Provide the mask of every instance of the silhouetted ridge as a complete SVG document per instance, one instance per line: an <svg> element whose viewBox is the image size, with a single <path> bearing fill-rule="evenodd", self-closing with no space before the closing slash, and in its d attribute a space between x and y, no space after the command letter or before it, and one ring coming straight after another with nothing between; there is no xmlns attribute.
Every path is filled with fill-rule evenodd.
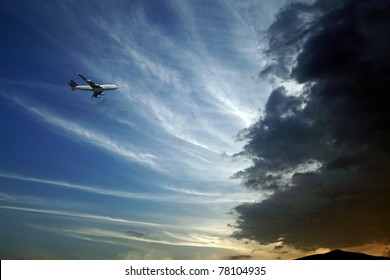
<svg viewBox="0 0 390 280"><path fill-rule="evenodd" d="M379 256L373 256L362 253L348 252L347 252L340 250L333 250L333 251L323 254L318 254L307 256L300 258L296 259L299 260L390 260L390 258Z"/></svg>

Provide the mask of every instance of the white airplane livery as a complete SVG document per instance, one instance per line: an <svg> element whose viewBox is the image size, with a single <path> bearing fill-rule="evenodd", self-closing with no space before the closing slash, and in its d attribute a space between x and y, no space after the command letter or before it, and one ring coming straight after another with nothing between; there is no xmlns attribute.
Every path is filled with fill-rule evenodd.
<svg viewBox="0 0 390 280"><path fill-rule="evenodd" d="M104 84L106 85L101 84L97 84L92 81L93 80L88 79L82 75L78 74L88 85L80 85L75 82L76 81L70 80L68 83L72 90L76 90L74 89L88 91L93 91L92 98L99 98L103 95L105 90L114 90L118 88L118 86L113 84Z"/></svg>

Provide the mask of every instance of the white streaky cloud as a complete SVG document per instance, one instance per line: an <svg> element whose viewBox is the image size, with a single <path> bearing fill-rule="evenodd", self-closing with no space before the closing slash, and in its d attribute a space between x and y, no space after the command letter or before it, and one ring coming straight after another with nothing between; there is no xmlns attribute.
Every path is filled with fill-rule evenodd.
<svg viewBox="0 0 390 280"><path fill-rule="evenodd" d="M181 232L185 232L192 233L196 232L200 234L208 234L226 236L226 230L224 229L216 228L208 226L193 226L181 224L176 224L158 223L152 222L131 220L123 218L119 218L108 216L77 212L73 212L61 210L45 209L41 209L29 207L23 207L7 205L0 205L0 209L15 211L25 212L48 215L70 217L79 219L94 220L106 223L113 224L124 224L133 226L141 228L146 230L147 228L154 229L159 229L163 231L172 230Z"/></svg>
<svg viewBox="0 0 390 280"><path fill-rule="evenodd" d="M197 191L196 189L187 188L185 187L181 188L170 186L161 186L161 188L172 192L182 193L185 194L199 196L204 196L217 197L221 195L222 194L214 193L210 193Z"/></svg>
<svg viewBox="0 0 390 280"><path fill-rule="evenodd" d="M68 200L59 199L47 198L43 196L37 196L25 194L16 194L12 193L12 194L0 192L0 202L4 205L9 205L23 207L27 207L32 208L30 207L47 208L54 207L64 209L96 209L96 204L85 201L81 202L73 200Z"/></svg>
<svg viewBox="0 0 390 280"><path fill-rule="evenodd" d="M164 230L164 234L169 237L173 240L178 240L182 242L186 242L198 244L213 244L219 246L217 247L230 248L234 248L232 243L227 241L230 239L226 236L211 235L203 233L190 233L176 232L172 232Z"/></svg>
<svg viewBox="0 0 390 280"><path fill-rule="evenodd" d="M195 125L195 128L191 128L189 127L196 123L201 123L203 120L193 116L181 113L179 110L175 110L166 106L164 103L150 100L149 106L154 115L158 120L161 126L166 132L183 141L191 144L195 146L212 152L217 154L220 152L209 145L211 144L207 144L206 145L207 141L198 139L198 135L193 133L194 129L199 128L198 133L199 134L205 131L205 126L199 125Z"/></svg>
<svg viewBox="0 0 390 280"><path fill-rule="evenodd" d="M250 122L251 117L257 111L252 109L246 113L245 109L233 105L233 100L222 101L225 96L217 94L217 98L207 91L215 89L216 93L219 85L230 82L232 73L222 79L216 73L209 77L198 74L199 69L206 68L205 64L208 58L203 61L197 52L190 49L182 51L172 44L166 43L169 47L165 55L170 58L185 72L179 72L166 65L165 61L156 60L148 50L139 49L135 44L132 32L126 32L116 35L117 29L111 29L109 24L103 21L101 25L105 28L107 34L113 34L121 48L114 51L114 55L119 53L137 66L138 70L143 68L141 82L129 76L125 77L119 73L118 82L124 90L120 102L113 109L109 108L109 117L121 124L127 124L132 127L136 125L129 116L128 121L116 112L131 108L132 114L137 114L143 122L152 126L145 126L142 132L155 142L152 146L147 147L158 159L159 166L167 170L167 174L173 177L191 176L191 178L216 178L227 182L229 177L242 167L236 168L236 164L228 167L226 163L221 167L215 156L224 152L235 153L241 150L242 143L235 142L235 136L241 128ZM171 42L169 38L154 30L152 35L158 38L155 48L159 51L159 42ZM158 130L149 129L154 127L159 128L168 134L182 141L183 143L167 138L162 138ZM237 91L237 96L242 96L244 82L239 80L235 88L243 88ZM222 81L207 88L207 84L212 83L216 79ZM142 25L143 20L138 23L139 29L150 28ZM106 69L106 72L99 75L110 76L110 69ZM217 71L226 71L222 64ZM164 71L170 74L164 77ZM205 51L204 55L211 56ZM202 152L203 149L211 153ZM188 143L194 147L189 148ZM231 90L231 95L236 90ZM212 65L207 67L216 67Z"/></svg>
<svg viewBox="0 0 390 280"><path fill-rule="evenodd" d="M29 195L23 195L9 194L4 192L0 192L0 202L7 203L18 204L22 204L27 205L25 204L34 205L44 205L48 203L48 199L44 198L37 197Z"/></svg>
<svg viewBox="0 0 390 280"><path fill-rule="evenodd" d="M181 189L172 187L169 190L175 193L157 193L135 192L131 192L118 190L106 189L102 187L90 186L76 184L60 181L16 175L17 174L6 173L0 172L0 177L5 178L43 184L80 191L126 199L135 200L142 200L156 202L165 202L183 204L228 204L254 201L253 196L247 195L241 192L231 193L212 193L210 194L193 191L179 190ZM4 193L3 199L4 201L7 197L10 201L13 197ZM198 198L202 195L202 199Z"/></svg>
<svg viewBox="0 0 390 280"><path fill-rule="evenodd" d="M85 128L80 125L68 120L66 120L46 111L44 109L35 107L27 104L19 98L12 98L13 101L28 111L34 114L42 120L49 124L61 129L70 135L69 139L74 140L75 137L99 147L116 155L131 161L146 165L156 170L161 170L156 161L157 157L152 154L139 152L134 148L129 146L128 144L120 143L101 133Z"/></svg>
<svg viewBox="0 0 390 280"><path fill-rule="evenodd" d="M142 8L138 8L133 14L132 19L123 19L138 30L150 34L153 38L153 47L145 48L137 44L136 34L107 20L102 20L95 23L107 36L116 42L112 50L115 56L125 58L138 68L138 72L144 78L140 81L129 77L125 78L119 77L124 87L135 89L131 95L125 94L134 105L134 100L140 101L145 109L142 113L147 122L151 121L151 112L154 118L165 131L182 140L194 145L221 154L220 146L232 153L237 152L241 147L230 139L242 128L253 122L257 116L257 106L253 104L252 100L243 100L250 90L252 96L258 95L259 88L256 83L252 81L249 74L254 74L258 71L256 63L245 58L252 65L253 73L248 72L248 76L240 74L237 80L237 69L213 58L203 43L200 34L202 30L196 22L196 18L189 4L183 4L179 2L172 6L182 18L183 22L190 23L182 26L188 31L186 44L188 49L183 48L148 21ZM157 55L161 53L166 58L162 59Z"/></svg>
<svg viewBox="0 0 390 280"><path fill-rule="evenodd" d="M104 238L104 239L114 243L111 239L115 239L131 241L135 241L147 243L153 243L163 245L177 246L196 247L222 248L231 249L235 248L232 243L228 244L222 242L218 243L214 241L219 239L210 237L206 238L206 234L202 239L191 237L186 239L188 240L172 239L173 240L162 239L164 235L159 236L155 238L145 237L138 237L129 235L124 232L110 230L98 228L79 228L77 229L71 229L63 230L63 232L72 235L73 237L79 235L83 240L86 236L88 239L97 238ZM94 240L99 241L100 239Z"/></svg>
<svg viewBox="0 0 390 280"><path fill-rule="evenodd" d="M182 186L162 185L164 186L159 186L163 189L175 193L183 194L194 197L199 196L197 197L202 197L201 199L209 198L216 203L230 203L228 202L235 203L241 201L249 203L261 200L266 197L259 196L259 192L249 191L234 191L235 186L229 187L224 186L220 187L216 186L214 187L213 192L209 192L202 190L198 188L193 188Z"/></svg>
<svg viewBox="0 0 390 280"><path fill-rule="evenodd" d="M243 164L222 161L216 156L224 152L231 154L241 151L243 143L235 142L235 135L256 118L258 106L254 100L259 99L260 86L250 79L251 75L257 75L258 63L252 59L258 50L241 50L242 36L250 41L254 33L253 29L242 35L242 26L249 24L232 7L232 3L220 3L222 9L227 9L229 16L233 16L234 24L229 24L226 30L232 39L222 41L234 47L248 68L237 68L216 57L210 52L202 34L205 31L193 9L193 3L177 1L170 5L181 19L185 35L178 44L177 39L164 32L158 25L151 23L146 10L137 4L135 10L119 12L116 19L87 17L90 24L97 28L109 44L104 46L114 61L121 61L119 65L99 67L90 55L81 59L98 77L114 81L120 85L120 93L112 97L116 102L115 106L105 108L107 117L117 122L135 128L138 124L132 119L133 113L144 124L142 132L152 144L142 144L131 145L118 140L125 132L121 132L115 139L81 124L59 118L53 118L54 114L42 111L41 118L78 139L84 140L128 160L137 162L163 172L172 178L195 179L210 182L214 180L230 184L229 177L237 171L244 168ZM84 27L79 27L84 37L79 39L100 49L102 40L86 34ZM72 11L67 4L58 3L64 14L69 15ZM179 140L162 137L159 130L152 130L153 125ZM131 71L118 71L117 67L123 65L131 67ZM131 111L131 116L124 118L120 111ZM145 47L140 41L154 42ZM77 18L69 24L77 25ZM95 9L103 9L100 3ZM224 198L216 201L233 200ZM130 12L132 16L123 16ZM133 77L134 72L139 76Z"/></svg>
<svg viewBox="0 0 390 280"><path fill-rule="evenodd" d="M27 212L52 215L72 217L76 218L87 219L97 220L105 222L110 222L126 224L133 225L150 227L165 228L172 228L183 229L187 227L181 227L181 226L165 224L153 223L140 221L136 221L99 215L85 213L81 213L65 211L54 210L46 209L40 209L24 207L10 206L4 205L0 205L0 209L12 210L17 211Z"/></svg>
<svg viewBox="0 0 390 280"><path fill-rule="evenodd" d="M6 193L0 192L0 201L7 202L15 202L19 201L18 197L14 196L15 195L10 195Z"/></svg>
<svg viewBox="0 0 390 280"><path fill-rule="evenodd" d="M139 72L148 79L161 82L165 85L170 85L177 89L185 90L189 90L183 82L183 75L176 69L167 65L167 63L162 63L157 54L148 52L145 48L137 44L137 40L138 32L147 33L153 42L153 49L158 52L169 52L175 48L176 55L180 55L186 51L176 47L176 42L164 35L156 28L150 25L144 13L149 13L139 6L133 13L132 17L123 18L123 20L133 27L132 31L125 25L114 25L108 20L99 18L93 20L94 24L109 38L115 42L117 47L115 50L116 56L122 57L121 61L125 62L129 62L137 68ZM134 30L139 30L135 34Z"/></svg>
<svg viewBox="0 0 390 280"><path fill-rule="evenodd" d="M183 231L178 228L172 230L179 230L177 233L169 232L165 230L155 232L151 234L146 234L142 236L136 236L126 233L128 232L103 228L91 227L83 227L63 228L44 226L31 225L33 228L44 231L48 231L61 234L75 238L100 243L112 244L129 247L138 247L138 244L142 245L141 250L149 249L144 247L146 242L147 243L162 245L176 246L213 248L228 249L236 251L245 250L249 249L247 245L242 246L227 236L222 236L210 235L206 233L183 233Z"/></svg>
<svg viewBox="0 0 390 280"><path fill-rule="evenodd" d="M140 71L147 75L149 75L157 79L163 83L180 89L184 86L181 80L181 75L176 71L158 62L152 60L145 55L139 52L135 48L127 47L123 50L124 54L129 56L129 60L130 59L138 66Z"/></svg>
<svg viewBox="0 0 390 280"><path fill-rule="evenodd" d="M155 199L160 200L160 198L156 197L149 196L146 194L129 192L108 190L107 189L70 183L62 181L58 181L46 179L24 176L8 173L0 173L0 177L5 178L19 180L28 182L37 183L56 186L80 191L92 193L97 194L123 198L138 199L142 199L153 200Z"/></svg>
<svg viewBox="0 0 390 280"><path fill-rule="evenodd" d="M202 248L225 249L223 255L220 253L215 256L207 259L225 259L231 256L242 255L249 255L254 259L271 259L275 258L275 247L282 245L282 241L266 245L261 245L255 242L248 240L242 240L241 242L229 237L230 233L224 234L201 232L196 233L193 229L186 227L169 226L161 224L149 224L134 222L130 221L129 225L152 227L158 229L151 234L146 234L142 237L138 237L127 233L124 231L93 227L61 227L43 226L36 224L27 225L37 230L46 231L92 242L108 244L119 246L132 248L132 252L128 252L128 258L136 259L133 253L134 247L140 252L155 252L147 258L156 260L156 255L164 255L163 259L172 259L174 256L171 250L167 256L166 245L171 246L187 247ZM283 259L294 259L302 255L302 251L284 245L281 250L286 251L283 255ZM28 211L37 209L26 209L14 207L8 207L0 206L0 209L4 209L20 211ZM91 219L90 215L77 214L75 215L70 215L70 217ZM106 219L102 219L97 215L98 220L106 221L111 224L118 221L109 217ZM330 250L322 248L319 248L311 253L323 253ZM47 211L49 212L38 212L39 213L57 215L62 215L67 213L58 213ZM128 259L123 257L122 252L120 259ZM190 253L191 259L195 259L193 255ZM152 245L150 248L148 244ZM154 245L161 245L157 247ZM31 211L36 213L37 211Z"/></svg>
<svg viewBox="0 0 390 280"><path fill-rule="evenodd" d="M150 249L144 246L148 243L159 245L194 247L221 249L226 249L230 251L231 256L238 255L245 255L250 256L254 259L273 259L275 256L275 247L282 244L280 242L264 245L260 245L254 242L247 240L240 242L232 238L220 236L213 236L205 234L184 234L179 232L175 233L165 231L160 235L152 237L139 237L131 236L123 232L99 228L90 228L85 227L81 228L62 229L60 233L76 238L101 243L113 244L127 247L138 248L137 243L141 243L139 249L143 251ZM290 247L284 246L285 254L283 255L284 259L293 259L302 255L302 251ZM230 257L228 254L217 257L221 259ZM321 248L313 252L321 252L325 250ZM164 246L159 249L164 252ZM158 252L160 251L155 247L153 247Z"/></svg>
<svg viewBox="0 0 390 280"><path fill-rule="evenodd" d="M245 62L252 67L253 73L248 72L248 76L237 73L237 69L213 58L203 41L205 39L201 35L204 30L193 10L192 3L184 3L175 0L170 6L181 19L186 35L183 39L188 49L177 43L177 38L172 38L162 32L156 24L151 24L146 11L141 5L135 5L135 10L128 10L125 4L115 18L97 18L87 15L84 19L101 31L100 35L106 36L107 41L116 42L108 46L114 60L120 59L128 64L135 65L143 79L136 79L127 74L119 73L107 64L105 69L95 67L97 61L91 61L91 57L83 57L83 61L102 77L123 81L120 88L132 88L139 92L129 98L137 98L145 104L147 110L143 113L145 121L150 121L151 112L158 120L162 128L176 137L194 145L215 152L221 153L221 146L230 153L238 152L242 147L230 139L244 126L250 124L257 114L257 107L251 97L248 103L247 96L255 97L261 89L255 85L248 85L252 81L248 78L258 72L258 64L252 60L257 50L241 52L238 46L232 45L242 41L242 27L247 24L238 13L231 8L237 4L220 2L221 8L226 9L228 15L233 17L235 24L230 24L228 29L234 27L231 31L231 39L228 43L237 50ZM100 48L103 40L90 36L84 28L77 25L77 17L70 25L78 29L78 33L85 35L79 38L83 41L88 39L90 44ZM87 6L86 2L78 3L74 2L70 4L56 3L63 17L71 15L73 6ZM203 98L210 107L206 109L196 100L191 96L191 92L200 92L204 94ZM154 43L147 48L140 44L139 34L149 34L142 40L150 40ZM105 9L104 5L97 5L93 8L98 11ZM169 95L163 99L156 96L161 93L166 94L168 90ZM168 104L176 104L184 109L178 110ZM111 143L113 150L118 150L118 143ZM229 125L221 124L221 120L228 120ZM150 158L146 155L142 160L151 162ZM245 37L255 36L251 30ZM210 112L218 113L217 117L208 114ZM161 59L158 54L162 54L167 58ZM118 122L123 122L122 118L118 117ZM164 89L169 85L169 90ZM47 8L38 6L44 10ZM108 44L104 44L105 50Z"/></svg>

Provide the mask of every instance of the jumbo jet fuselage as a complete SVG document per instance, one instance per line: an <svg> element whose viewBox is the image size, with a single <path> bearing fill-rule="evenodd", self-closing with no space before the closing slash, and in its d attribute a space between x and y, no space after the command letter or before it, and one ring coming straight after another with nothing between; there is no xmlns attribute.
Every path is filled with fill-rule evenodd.
<svg viewBox="0 0 390 280"><path fill-rule="evenodd" d="M99 84L99 88L94 88L88 85L81 85L73 86L73 89L89 91L100 92L102 92L106 90L114 90L118 88L118 86L113 84Z"/></svg>
<svg viewBox="0 0 390 280"><path fill-rule="evenodd" d="M118 86L113 84L97 84L95 83L91 80L86 78L80 74L78 74L84 81L88 83L88 85L80 85L76 83L76 82L72 80L68 83L70 86L72 90L78 90L89 91L93 91L93 95L91 97L99 98L102 95L104 95L104 91L107 90L114 90L118 88Z"/></svg>

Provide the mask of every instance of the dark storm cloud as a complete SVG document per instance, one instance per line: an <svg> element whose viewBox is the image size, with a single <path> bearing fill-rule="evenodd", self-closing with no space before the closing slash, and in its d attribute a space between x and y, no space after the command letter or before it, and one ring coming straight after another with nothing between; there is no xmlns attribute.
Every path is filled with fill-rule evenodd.
<svg viewBox="0 0 390 280"><path fill-rule="evenodd" d="M310 5L299 3L292 3L278 13L276 21L269 27L269 48L266 53L268 57L272 59L272 62L260 72L260 75L276 74L280 77L286 78L289 76L290 68L292 65L293 55L297 52L298 45L294 44L306 34L307 24L305 21L300 15L305 12L313 12L314 7Z"/></svg>
<svg viewBox="0 0 390 280"><path fill-rule="evenodd" d="M304 85L304 90L299 95L292 95L282 86L271 93L261 119L242 133L242 138L248 141L241 155L252 158L253 166L234 175L248 188L268 191L269 197L260 203L244 204L235 208L238 214L236 237L253 239L265 244L283 240L284 244L300 248L312 249L318 247L334 248L362 245L371 242L390 243L390 175L390 55L390 2L382 0L370 1L353 0L347 1L318 1L312 5L291 4L282 9L269 30L269 65L260 73L295 80Z"/></svg>

